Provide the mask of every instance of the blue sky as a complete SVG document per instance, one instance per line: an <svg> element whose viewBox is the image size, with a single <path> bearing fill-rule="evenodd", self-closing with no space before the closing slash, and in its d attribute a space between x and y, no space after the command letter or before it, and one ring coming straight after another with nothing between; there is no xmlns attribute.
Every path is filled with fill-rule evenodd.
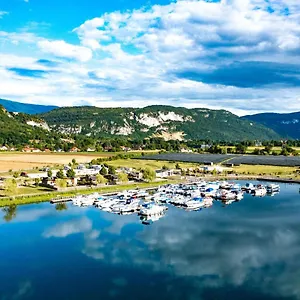
<svg viewBox="0 0 300 300"><path fill-rule="evenodd" d="M73 0L0 0L0 97L21 102L66 106L75 105L95 105L101 107L132 106L137 107L155 104L164 104L189 107L203 107L229 110L240 115L266 111L287 112L300 110L300 2L296 0L179 0L175 1L159 0L113 0L109 1Z"/></svg>

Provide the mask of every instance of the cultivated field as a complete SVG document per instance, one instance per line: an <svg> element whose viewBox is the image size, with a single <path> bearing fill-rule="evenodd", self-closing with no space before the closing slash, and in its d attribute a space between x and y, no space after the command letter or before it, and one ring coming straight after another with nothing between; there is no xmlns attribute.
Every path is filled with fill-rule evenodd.
<svg viewBox="0 0 300 300"><path fill-rule="evenodd" d="M203 164L208 162L209 163L211 162L216 163L220 163L226 160L234 157L238 155L234 155L212 154L205 154L183 153L168 153L166 154L160 154L148 156L145 156L141 159L150 160L167 161L171 161L186 162Z"/></svg>
<svg viewBox="0 0 300 300"><path fill-rule="evenodd" d="M228 163L237 165L241 164L246 165L260 165L281 166L292 167L296 166L300 166L300 156L283 156L261 155L240 155L234 154L230 155L214 154L204 154L182 153L168 153L166 154L160 154L149 156L144 156L143 159L147 160L168 161L172 161L187 162L203 164L204 163L215 163L213 164L224 163L222 164Z"/></svg>
<svg viewBox="0 0 300 300"><path fill-rule="evenodd" d="M107 162L107 164L113 166L117 168L122 167L129 167L137 169L143 169L147 167L153 170L161 169L164 165L165 166L170 169L174 169L176 165L176 163L175 162L165 161L158 161L139 159L128 159L126 160L118 160ZM185 163L179 162L180 167L183 168L189 168L198 166L197 164L193 163Z"/></svg>
<svg viewBox="0 0 300 300"><path fill-rule="evenodd" d="M50 166L68 164L73 159L80 163L84 163L89 162L94 158L102 157L106 157L114 155L113 153L86 153L82 154L78 153L53 153L49 154L45 153L0 153L0 172L6 172L10 170L15 170L13 171L22 170L27 170L32 169L36 167Z"/></svg>

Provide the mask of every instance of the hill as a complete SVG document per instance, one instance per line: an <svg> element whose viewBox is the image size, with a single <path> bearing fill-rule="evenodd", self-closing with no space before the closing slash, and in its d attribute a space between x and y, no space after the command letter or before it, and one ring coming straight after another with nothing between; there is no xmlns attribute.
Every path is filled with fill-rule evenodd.
<svg viewBox="0 0 300 300"><path fill-rule="evenodd" d="M149 106L144 108L108 108L86 107L67 107L59 108L43 114L38 115L38 117L44 119L52 130L57 132L78 134L95 137L125 136L133 138L158 137L162 137L167 140L175 139L179 140L192 139L224 140L225 141L252 140L256 139L263 140L279 139L280 135L262 125L239 117L225 110L195 109L189 109L181 107L161 106Z"/></svg>
<svg viewBox="0 0 300 300"><path fill-rule="evenodd" d="M46 124L41 120L37 119L39 118L23 114L17 114L9 113L4 107L0 105L0 145L9 145L19 147L23 146L30 143L30 141L35 141L38 143L45 145L48 143L51 144L55 143L61 139L57 133L51 132L45 128ZM41 143L38 141L42 141Z"/></svg>
<svg viewBox="0 0 300 300"><path fill-rule="evenodd" d="M243 120L248 120L259 123L275 131L279 135L285 138L300 139L300 112L296 112L294 113L285 114L269 113L263 113L254 115L250 115L242 117Z"/></svg>
<svg viewBox="0 0 300 300"><path fill-rule="evenodd" d="M12 101L8 100L0 99L0 105L2 105L7 111L12 112L16 112L28 114L39 114L48 112L58 107L56 106L49 106L43 105L29 104Z"/></svg>

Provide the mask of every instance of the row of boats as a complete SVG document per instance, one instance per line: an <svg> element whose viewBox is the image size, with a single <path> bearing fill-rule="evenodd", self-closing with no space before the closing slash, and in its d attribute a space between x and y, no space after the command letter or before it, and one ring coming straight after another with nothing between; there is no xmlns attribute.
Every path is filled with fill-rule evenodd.
<svg viewBox="0 0 300 300"><path fill-rule="evenodd" d="M188 211L194 211L213 206L214 200L220 200L225 204L229 204L243 199L245 193L249 193L255 196L263 197L268 194L279 192L279 185L273 184L266 186L247 183L244 187L237 183L221 182L209 182L201 181L191 184L170 184L162 186L154 190L128 190L112 196L102 196L97 193L89 195L85 195L79 196L73 199L73 204L77 206L94 206L101 210L117 214L127 214L138 213L143 223L147 224L148 221L155 221L162 217L168 209L168 204L182 208Z"/></svg>

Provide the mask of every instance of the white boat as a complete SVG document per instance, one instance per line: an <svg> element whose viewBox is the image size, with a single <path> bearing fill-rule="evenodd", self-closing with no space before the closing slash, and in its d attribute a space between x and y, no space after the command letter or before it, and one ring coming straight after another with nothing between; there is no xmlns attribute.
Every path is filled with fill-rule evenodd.
<svg viewBox="0 0 300 300"><path fill-rule="evenodd" d="M115 198L110 198L106 200L98 203L96 204L98 208L105 210L109 210L112 206L122 202L119 200L121 199Z"/></svg>
<svg viewBox="0 0 300 300"><path fill-rule="evenodd" d="M246 183L245 187L242 188L247 191L250 191L256 188L255 187L253 184L253 183Z"/></svg>
<svg viewBox="0 0 300 300"><path fill-rule="evenodd" d="M132 212L136 211L139 207L139 205L140 201L136 199L130 199L125 202L127 203L117 203L111 206L110 208L113 213L123 213Z"/></svg>
<svg viewBox="0 0 300 300"><path fill-rule="evenodd" d="M254 193L253 191L254 196L262 197L266 195L267 193L267 189L263 186L257 186L254 191Z"/></svg>
<svg viewBox="0 0 300 300"><path fill-rule="evenodd" d="M186 209L196 210L201 208L204 207L204 203L202 201L194 200L190 200L186 202L185 201L184 207L188 208Z"/></svg>
<svg viewBox="0 0 300 300"><path fill-rule="evenodd" d="M238 200L242 200L244 197L244 193L241 191L236 194L236 199Z"/></svg>
<svg viewBox="0 0 300 300"><path fill-rule="evenodd" d="M88 197L83 197L81 201L81 206L92 206L94 204L95 200L95 198L91 196L86 196Z"/></svg>
<svg viewBox="0 0 300 300"><path fill-rule="evenodd" d="M280 186L277 184L269 184L267 187L267 193L272 193L279 192L280 190Z"/></svg>
<svg viewBox="0 0 300 300"><path fill-rule="evenodd" d="M153 203L146 203L148 204L143 204L139 213L140 215L149 216L158 214L162 214L164 212L168 209L166 206L163 206L157 205Z"/></svg>
<svg viewBox="0 0 300 300"><path fill-rule="evenodd" d="M180 206L185 204L190 198L182 196L174 196L176 197L172 197L174 198L170 200L169 203L170 203L176 206Z"/></svg>

